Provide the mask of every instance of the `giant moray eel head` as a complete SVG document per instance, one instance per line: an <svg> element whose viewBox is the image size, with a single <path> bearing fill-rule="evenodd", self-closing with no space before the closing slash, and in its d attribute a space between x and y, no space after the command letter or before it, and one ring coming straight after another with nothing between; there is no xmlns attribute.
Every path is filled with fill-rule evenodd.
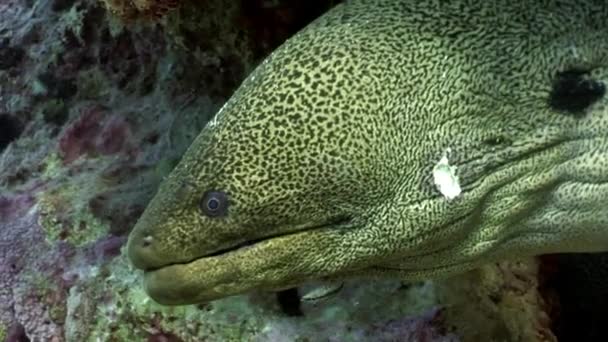
<svg viewBox="0 0 608 342"><path fill-rule="evenodd" d="M135 266L145 270L145 288L156 301L168 304L197 303L257 289L278 290L310 280L365 275L387 275L413 279L449 274L505 258L553 252L594 252L608 249L608 119L604 82L608 77L608 7L601 1L552 0L543 2L502 0L482 2L458 1L358 0L339 5L274 51L248 78L202 132L161 187L129 237L128 254ZM453 199L438 190L432 173L443 158L463 191Z"/></svg>

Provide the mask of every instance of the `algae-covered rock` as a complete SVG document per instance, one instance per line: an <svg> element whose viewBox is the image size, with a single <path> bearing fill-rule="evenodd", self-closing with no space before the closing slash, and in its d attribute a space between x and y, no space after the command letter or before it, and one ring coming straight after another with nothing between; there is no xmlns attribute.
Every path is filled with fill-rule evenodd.
<svg viewBox="0 0 608 342"><path fill-rule="evenodd" d="M493 265L487 265L477 270L466 273L447 280L437 282L439 302L446 307L446 319L450 325L449 329L468 341L558 341L550 329L550 319L547 313L547 307L539 291L538 272L538 261L533 259L514 261L508 261Z"/></svg>
<svg viewBox="0 0 608 342"><path fill-rule="evenodd" d="M397 280L362 279L348 282L334 295L300 304L304 317L287 317L271 293L256 293L193 306L167 307L152 302L142 289L141 274L128 263L123 247L128 233L165 176L171 171L189 144L257 63L287 38L336 2L330 1L295 2L283 1L200 1L46 0L38 1L7 0L0 3L0 341L152 341L440 341L475 340L478 336L526 338L544 327L543 304L535 290L535 264L495 266L445 282L403 285Z"/></svg>

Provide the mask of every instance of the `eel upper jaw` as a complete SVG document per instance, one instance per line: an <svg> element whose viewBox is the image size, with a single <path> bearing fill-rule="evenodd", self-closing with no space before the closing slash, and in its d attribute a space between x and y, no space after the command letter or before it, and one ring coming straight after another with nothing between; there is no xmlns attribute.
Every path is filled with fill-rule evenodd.
<svg viewBox="0 0 608 342"><path fill-rule="evenodd" d="M236 245L216 251L212 253L202 255L187 261L183 262L168 263L164 265L156 267L149 268L143 269L144 273L149 273L153 272L169 267L177 265L186 265L197 261L202 259L216 257L220 257L225 254L234 253L255 247L255 245L272 239L282 235L272 236L264 238L246 241Z"/></svg>

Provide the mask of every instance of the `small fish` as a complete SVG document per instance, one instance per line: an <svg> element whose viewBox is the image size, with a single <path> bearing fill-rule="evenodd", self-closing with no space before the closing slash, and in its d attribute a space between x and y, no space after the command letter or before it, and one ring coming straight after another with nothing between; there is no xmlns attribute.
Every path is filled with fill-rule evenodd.
<svg viewBox="0 0 608 342"><path fill-rule="evenodd" d="M344 282L334 283L322 284L318 286L315 286L301 296L301 301L313 302L314 301L324 300L338 293L344 286Z"/></svg>

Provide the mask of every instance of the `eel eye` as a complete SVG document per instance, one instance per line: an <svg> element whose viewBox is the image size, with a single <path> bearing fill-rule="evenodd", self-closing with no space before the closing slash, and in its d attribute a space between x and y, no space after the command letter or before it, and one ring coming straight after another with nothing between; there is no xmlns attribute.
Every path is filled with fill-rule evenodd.
<svg viewBox="0 0 608 342"><path fill-rule="evenodd" d="M574 114L582 114L586 108L603 97L606 91L606 88L603 82L595 80L589 77L589 72L584 70L569 70L558 73L553 83L553 88L550 95L549 104L555 110L567 112Z"/></svg>
<svg viewBox="0 0 608 342"><path fill-rule="evenodd" d="M211 217L219 217L227 215L228 203L228 197L225 192L213 190L209 190L203 194L200 204L200 208L204 215Z"/></svg>

